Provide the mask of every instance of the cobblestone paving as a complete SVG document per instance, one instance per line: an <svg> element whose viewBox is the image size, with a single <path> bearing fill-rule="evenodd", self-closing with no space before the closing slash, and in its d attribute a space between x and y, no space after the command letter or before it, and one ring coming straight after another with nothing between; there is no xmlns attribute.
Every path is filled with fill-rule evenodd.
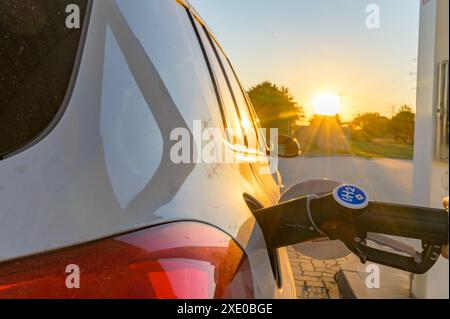
<svg viewBox="0 0 450 319"><path fill-rule="evenodd" d="M331 260L318 260L304 255L299 252L293 247L288 247L287 249L295 281L297 292L297 297L300 299L339 299L340 297L338 287L334 277L339 270L341 265L352 259L351 255L343 258Z"/></svg>

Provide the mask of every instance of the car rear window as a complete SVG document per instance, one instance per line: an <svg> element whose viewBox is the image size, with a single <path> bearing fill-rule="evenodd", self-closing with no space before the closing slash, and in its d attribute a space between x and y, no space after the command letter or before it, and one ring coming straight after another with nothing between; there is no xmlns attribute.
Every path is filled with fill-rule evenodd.
<svg viewBox="0 0 450 319"><path fill-rule="evenodd" d="M73 72L81 35L88 0L0 0L0 160L6 156L32 142L46 130L60 109L67 91Z"/></svg>

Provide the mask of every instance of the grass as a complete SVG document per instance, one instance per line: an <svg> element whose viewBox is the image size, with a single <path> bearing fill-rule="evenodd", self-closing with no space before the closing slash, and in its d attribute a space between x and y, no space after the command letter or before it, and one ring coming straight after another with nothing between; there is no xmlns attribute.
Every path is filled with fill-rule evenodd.
<svg viewBox="0 0 450 319"><path fill-rule="evenodd" d="M413 153L414 149L413 145L400 144L396 143L377 141L379 142L356 141L350 141L349 143L351 151L346 152L344 151L331 153L320 149L314 145L307 149L303 149L303 155L308 156L322 156L345 155L355 156L367 158L382 158L405 159L413 159Z"/></svg>
<svg viewBox="0 0 450 319"><path fill-rule="evenodd" d="M414 146L405 144L384 143L380 142L352 141L350 144L353 153L357 156L373 158L373 157L380 158L412 159L414 152Z"/></svg>

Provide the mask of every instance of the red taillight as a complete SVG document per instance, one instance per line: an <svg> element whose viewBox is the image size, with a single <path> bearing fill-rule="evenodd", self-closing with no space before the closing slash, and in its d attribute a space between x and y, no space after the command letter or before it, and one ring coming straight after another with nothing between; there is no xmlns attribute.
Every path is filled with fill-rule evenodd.
<svg viewBox="0 0 450 319"><path fill-rule="evenodd" d="M217 298L253 298L253 282L247 257L238 245L228 235L213 227L201 223L181 222L159 226L117 237L7 263L0 264L0 298L167 298L194 299ZM66 279L69 274L65 272L67 265L78 265L80 272L80 288L67 288Z"/></svg>

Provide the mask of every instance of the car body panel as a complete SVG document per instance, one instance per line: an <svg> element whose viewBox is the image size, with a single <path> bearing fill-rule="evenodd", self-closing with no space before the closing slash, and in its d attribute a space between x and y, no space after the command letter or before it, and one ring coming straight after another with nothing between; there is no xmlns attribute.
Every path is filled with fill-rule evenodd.
<svg viewBox="0 0 450 319"><path fill-rule="evenodd" d="M170 159L170 147L175 143L169 139L172 129L185 126L192 133L194 119L219 127L218 113L211 104L215 97L192 93L198 91L185 75L194 69L190 54L178 67L178 79L173 80L173 74L162 68L163 62L158 62L172 49L170 42L163 42L167 47L158 51L153 39L166 31L154 28L159 22L170 30L178 24L163 23L165 11L178 10L176 1L137 1L132 6L122 1L94 1L79 71L68 106L60 121L46 137L33 146L14 156L0 161L0 262L87 242L171 221L192 220L212 224L232 236L247 253L255 281L256 298L295 298L292 275L285 250L280 250L280 263L283 285L282 289L278 289L273 276L263 236L242 194L250 194L264 206L275 205L280 197L278 184L271 175L258 177L259 165L267 166L268 162L256 164L247 162L224 164L189 163L174 165ZM161 14L153 14L154 19L144 19L142 14L157 9ZM174 94L167 87L176 87L180 94Z"/></svg>

